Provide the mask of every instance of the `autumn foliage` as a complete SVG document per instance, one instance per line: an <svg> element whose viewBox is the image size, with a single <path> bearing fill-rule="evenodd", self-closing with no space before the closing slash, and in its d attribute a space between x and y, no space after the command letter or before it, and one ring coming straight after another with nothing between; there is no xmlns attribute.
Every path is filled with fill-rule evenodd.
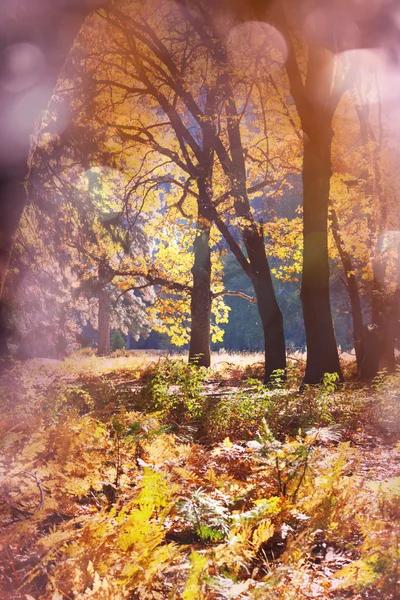
<svg viewBox="0 0 400 600"><path fill-rule="evenodd" d="M180 0L57 1L39 11L22 0L11 12L5 7L7 38L0 50L0 180L0 596L6 600L122 599L133 600L303 600L314 598L395 599L399 597L399 377L397 354L400 316L400 229L398 205L398 16L393 3L327 2ZM223 354L223 345L263 351L262 357ZM130 348L140 346L159 349L156 357Z"/></svg>
<svg viewBox="0 0 400 600"><path fill-rule="evenodd" d="M388 462L383 474L365 446L367 438L355 431L374 415L383 428L373 436L392 435L398 422L397 396L388 399L387 391L398 381L376 380L375 390L369 393L359 387L335 390L335 381L328 377L321 388L299 394L277 376L278 389L268 391L255 379L244 379L232 387L231 371L221 367L211 378L178 360L148 364L125 358L101 363L94 357L80 362L75 359L62 366L37 362L26 363L18 391L12 387L18 372L12 370L2 382L6 410L2 412L2 557L0 579L4 598L129 598L181 598L185 599L238 598L325 598L341 592L357 599L360 591L396 598L397 541L399 489L397 471ZM301 376L294 368L290 385ZM12 403L13 416L6 409Z"/></svg>

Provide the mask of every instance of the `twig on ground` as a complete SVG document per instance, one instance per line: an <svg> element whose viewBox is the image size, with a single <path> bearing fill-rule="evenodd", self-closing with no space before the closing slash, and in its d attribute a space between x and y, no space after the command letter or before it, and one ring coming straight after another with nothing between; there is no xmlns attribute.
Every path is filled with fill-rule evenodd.
<svg viewBox="0 0 400 600"><path fill-rule="evenodd" d="M34 479L38 488L40 495L40 499L39 504L35 512L39 512L43 508L44 502L44 491L40 481L36 472L33 474L27 471L22 471L18 474L23 474L28 476Z"/></svg>
<svg viewBox="0 0 400 600"><path fill-rule="evenodd" d="M302 359L291 356L289 356L285 357L289 360L291 360L301 363L306 364L306 361Z"/></svg>

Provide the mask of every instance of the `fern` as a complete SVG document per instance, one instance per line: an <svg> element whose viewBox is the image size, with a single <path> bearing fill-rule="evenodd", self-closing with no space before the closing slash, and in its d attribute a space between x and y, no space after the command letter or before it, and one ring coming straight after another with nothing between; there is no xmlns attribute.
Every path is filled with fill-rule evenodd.
<svg viewBox="0 0 400 600"><path fill-rule="evenodd" d="M190 557L190 573L185 586L182 596L183 600L200 600L204 598L202 577L207 564L207 558L197 552L192 551Z"/></svg>

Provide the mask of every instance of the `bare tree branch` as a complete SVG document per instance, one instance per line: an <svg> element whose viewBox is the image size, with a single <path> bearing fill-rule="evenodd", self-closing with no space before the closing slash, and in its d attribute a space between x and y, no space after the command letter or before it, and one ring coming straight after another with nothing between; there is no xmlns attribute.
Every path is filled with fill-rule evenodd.
<svg viewBox="0 0 400 600"><path fill-rule="evenodd" d="M215 298L223 296L230 296L239 297L244 299L254 304L258 303L257 302L257 298L251 296L239 290L237 291L228 290L224 290L213 294L213 298Z"/></svg>

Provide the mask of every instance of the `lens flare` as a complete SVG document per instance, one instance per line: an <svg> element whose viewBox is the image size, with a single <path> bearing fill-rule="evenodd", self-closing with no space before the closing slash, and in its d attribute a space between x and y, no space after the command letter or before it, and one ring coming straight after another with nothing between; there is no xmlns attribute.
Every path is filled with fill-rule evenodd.
<svg viewBox="0 0 400 600"><path fill-rule="evenodd" d="M45 85L39 85L32 88L18 98L17 102L10 102L5 108L0 115L0 129L2 134L0 140L0 162L7 163L25 156L29 145L30 135L34 128L35 122L39 119L46 107L52 92L51 88Z"/></svg>
<svg viewBox="0 0 400 600"><path fill-rule="evenodd" d="M363 85L366 93L360 96L359 101L369 105L383 102L387 108L390 104L395 108L397 107L400 99L400 71L397 65L393 63L385 50L381 49L354 49L343 52L338 55L338 65L345 70L353 69L357 78Z"/></svg>
<svg viewBox="0 0 400 600"><path fill-rule="evenodd" d="M48 86L35 86L16 103L11 108L9 112L10 121L10 125L13 129L15 137L20 137L24 139L33 130L34 122L46 107L52 91Z"/></svg>
<svg viewBox="0 0 400 600"><path fill-rule="evenodd" d="M326 7L321 7L308 13L303 23L303 31L309 43L323 46L329 49L333 52L337 52L356 47L360 37L359 29L356 23L348 11L341 11L336 8Z"/></svg>
<svg viewBox="0 0 400 600"><path fill-rule="evenodd" d="M267 57L271 69L281 68L284 64L288 55L288 47L284 36L273 26L263 22L255 21L250 21L241 24L231 29L228 38L228 48L231 62L236 66L243 67L247 62L254 67L254 62L256 58Z"/></svg>
<svg viewBox="0 0 400 600"><path fill-rule="evenodd" d="M45 69L45 59L42 52L34 45L27 43L19 43L7 47L0 56L1 68L2 74L0 78L0 87L9 92L14 93L21 92L30 88L36 83L43 73Z"/></svg>
<svg viewBox="0 0 400 600"><path fill-rule="evenodd" d="M373 19L377 14L380 10L383 4L386 3L386 0L340 0L339 4L342 10L347 12L357 21L367 21Z"/></svg>

